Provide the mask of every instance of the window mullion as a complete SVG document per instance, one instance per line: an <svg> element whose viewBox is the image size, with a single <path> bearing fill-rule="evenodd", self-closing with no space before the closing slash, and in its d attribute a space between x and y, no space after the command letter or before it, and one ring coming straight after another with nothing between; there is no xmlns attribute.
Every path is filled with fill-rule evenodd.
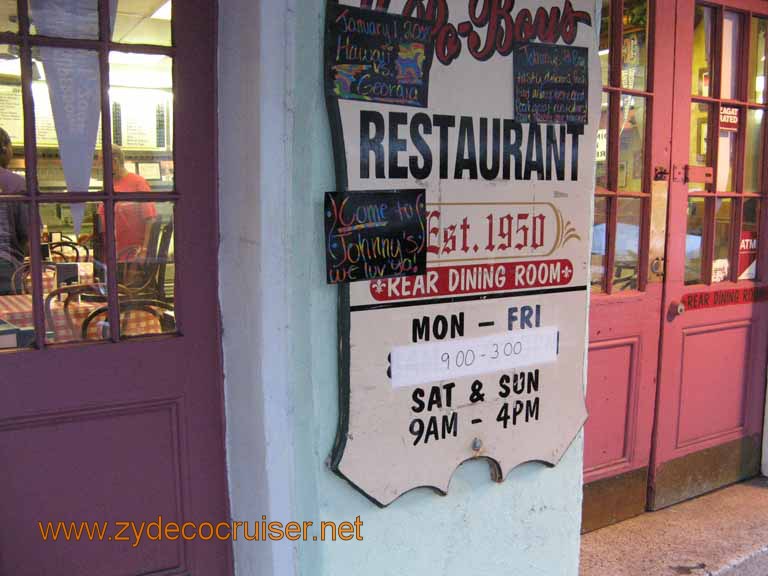
<svg viewBox="0 0 768 576"><path fill-rule="evenodd" d="M21 70L22 108L24 123L24 166L27 194L30 200L27 205L28 213L30 264L32 279L32 300L36 347L42 349L45 345L46 328L43 301L43 291L40 234L41 227L38 197L37 166L34 104L31 91L32 85L32 61L29 37L29 14L26 0L18 0L19 31L21 38L21 52L20 56Z"/></svg>
<svg viewBox="0 0 768 576"><path fill-rule="evenodd" d="M101 104L103 179L104 190L106 197L104 208L105 216L105 245L107 257L107 289L108 315L110 327L110 339L114 342L120 342L120 319L117 274L117 265L114 216L114 198L112 164L112 152L111 109L109 91L109 63L110 21L109 4L108 0L99 0L100 42L99 52Z"/></svg>

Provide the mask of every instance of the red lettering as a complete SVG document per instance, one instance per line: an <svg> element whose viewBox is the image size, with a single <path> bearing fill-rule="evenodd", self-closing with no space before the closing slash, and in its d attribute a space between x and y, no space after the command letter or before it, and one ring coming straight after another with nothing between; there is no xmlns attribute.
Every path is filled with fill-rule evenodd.
<svg viewBox="0 0 768 576"><path fill-rule="evenodd" d="M482 61L488 60L497 52L503 56L510 55L516 44L537 40L544 43L555 43L561 38L567 44L572 44L575 40L579 23L592 27L591 16L587 12L574 10L570 0L565 0L562 11L558 6L548 10L540 6L533 17L529 9L522 9L513 18L514 0L468 0L469 21L460 23L458 27L449 22L450 13L446 0L428 0L425 7L425 0L407 0L403 10L403 16L430 20L434 26L432 34L435 41L435 53L439 61L448 66L462 53L461 37L466 38L468 50L475 59ZM478 30L486 28L484 42Z"/></svg>

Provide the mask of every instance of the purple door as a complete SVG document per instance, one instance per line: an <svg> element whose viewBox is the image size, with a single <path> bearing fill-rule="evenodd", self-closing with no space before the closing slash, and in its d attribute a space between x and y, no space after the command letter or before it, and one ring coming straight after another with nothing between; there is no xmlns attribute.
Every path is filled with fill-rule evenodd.
<svg viewBox="0 0 768 576"><path fill-rule="evenodd" d="M7 147L0 132L0 231L12 221L13 241L0 240L0 475L0 574L17 576L178 574L221 575L232 574L230 544L196 531L199 524L228 520L219 318L217 302L216 53L216 1L176 0L171 20L170 2L159 0L101 0L70 2L20 0L0 26L0 97L4 103L0 124L12 142ZM139 539L127 524L159 521L163 524L192 522L186 535L159 539L147 532ZM52 534L58 523L85 522L98 529L92 534ZM23 191L2 184L20 181Z"/></svg>

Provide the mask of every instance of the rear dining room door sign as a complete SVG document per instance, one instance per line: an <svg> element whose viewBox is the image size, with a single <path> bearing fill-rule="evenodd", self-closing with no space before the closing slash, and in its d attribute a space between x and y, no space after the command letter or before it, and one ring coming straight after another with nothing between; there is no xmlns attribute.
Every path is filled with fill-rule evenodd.
<svg viewBox="0 0 768 576"><path fill-rule="evenodd" d="M468 458L487 458L493 479L501 481L513 467L530 460L556 465L586 420L583 388L586 336L589 235L600 86L593 3L584 1L443 0L331 1L327 5L325 40L325 84L333 140L338 190L328 195L325 206L328 282L340 282L340 424L330 466L380 506L388 504L410 489L427 486L446 494L453 471Z"/></svg>

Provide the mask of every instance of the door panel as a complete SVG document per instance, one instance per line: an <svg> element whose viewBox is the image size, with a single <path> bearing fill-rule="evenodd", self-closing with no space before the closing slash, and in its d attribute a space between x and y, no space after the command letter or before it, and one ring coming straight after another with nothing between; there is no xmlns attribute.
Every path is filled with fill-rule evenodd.
<svg viewBox="0 0 768 576"><path fill-rule="evenodd" d="M108 339L97 342L52 345L45 328L40 256L42 235L30 233L38 349L0 353L0 510L0 574L62 576L77 574L131 575L146 574L224 575L232 573L229 542L143 539L139 547L123 542L42 542L37 521L144 522L216 522L228 520L224 449L223 395L217 286L216 63L216 1L207 0L175 0L173 18L173 47L165 40L149 47L145 36L135 44L108 44L106 40L69 40L60 44L100 52L103 148L110 149L112 129L119 125L118 111L107 101L109 72L125 72L126 62L137 62L135 55L121 60L109 52L141 53L140 65L147 67L162 57L173 57L172 128L167 130L168 116L152 107L146 124L125 122L124 126L157 126L159 134L172 134L173 141L157 145L172 156L158 161L153 149L123 141L123 151L134 159L130 172L142 172L153 184L150 190L114 193L116 178L102 157L94 161L104 175L92 192L76 191L68 196L44 190L42 164L58 169L58 151L46 149L33 176L37 154L31 87L25 87L25 162L16 154L20 169L27 168L28 197L15 201L43 206L93 200L106 206L105 230L116 229L110 208L124 201L172 205L173 241L167 255L173 264L157 294L172 311L175 333L135 339L120 338L122 311L117 305L136 295L119 279L114 235L105 234L101 268L113 271L101 278L109 284ZM32 73L30 44L58 41L24 35L6 39L18 45L28 67L21 84L41 81ZM146 23L115 29L115 42L130 42L130 35L147 29ZM106 10L129 3L100 1L102 36L109 25ZM27 0L19 0L20 31L27 25ZM162 2L130 2L133 11L140 5L151 14ZM140 82L160 81L148 72L140 75ZM170 168L170 180L156 177ZM41 229L34 217L29 230ZM127 16L118 8L118 23ZM163 30L167 21L154 22Z"/></svg>
<svg viewBox="0 0 768 576"><path fill-rule="evenodd" d="M765 104L748 93L748 60L752 10L767 12L764 3L745 1L697 8L692 0L678 0L672 147L673 180L670 193L667 262L663 311L660 381L651 480L651 509L656 509L757 474L765 390L766 343L766 303L755 302L734 303L733 296L763 288L764 267L758 269L756 280L737 280L743 272L735 266L742 254L742 207L761 197L765 180L754 190L755 175L744 169L754 160L754 146L746 147L746 111L762 111ZM708 122L699 121L699 111L708 110ZM728 110L736 109L735 130ZM693 163L704 168L686 168Z"/></svg>

